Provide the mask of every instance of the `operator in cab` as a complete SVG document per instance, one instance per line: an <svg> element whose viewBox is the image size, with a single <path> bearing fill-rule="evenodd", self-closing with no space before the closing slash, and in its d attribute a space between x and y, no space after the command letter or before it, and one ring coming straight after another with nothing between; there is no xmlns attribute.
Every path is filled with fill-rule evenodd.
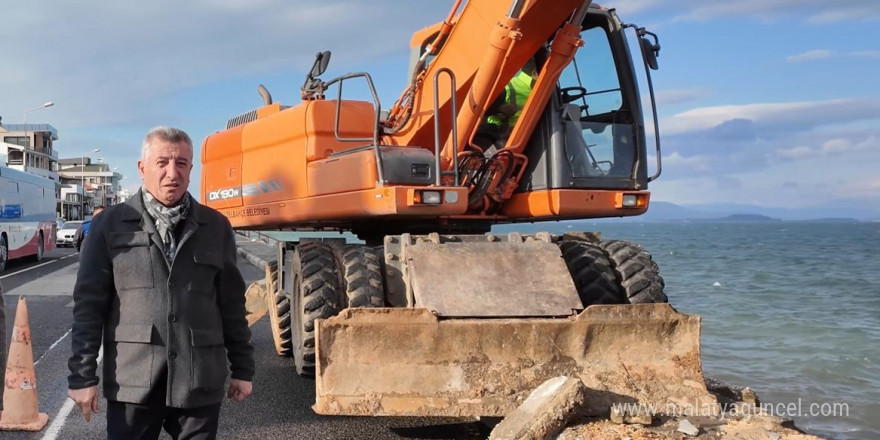
<svg viewBox="0 0 880 440"><path fill-rule="evenodd" d="M534 59L530 59L523 68L514 75L503 91L487 110L485 120L480 124L474 137L474 143L481 148L486 155L490 155L503 147L517 122L525 104L532 91L538 72Z"/></svg>

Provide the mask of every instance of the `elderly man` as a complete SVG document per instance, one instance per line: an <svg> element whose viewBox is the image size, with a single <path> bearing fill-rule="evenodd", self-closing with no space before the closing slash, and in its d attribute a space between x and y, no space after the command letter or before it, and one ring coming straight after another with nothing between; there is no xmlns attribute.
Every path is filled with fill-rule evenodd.
<svg viewBox="0 0 880 440"><path fill-rule="evenodd" d="M187 134L175 128L158 127L146 134L138 167L144 186L126 203L109 207L92 222L89 238L84 243L74 294L72 342L73 354L69 361L69 396L79 405L87 422L98 406L96 366L102 341L104 394L108 401L107 430L109 439L157 439L162 427L175 439L215 439L229 360L231 376L226 397L242 402L251 392L254 371L253 350L245 317L244 282L237 267L234 234L226 217L196 202L187 191L193 156L192 142Z"/></svg>

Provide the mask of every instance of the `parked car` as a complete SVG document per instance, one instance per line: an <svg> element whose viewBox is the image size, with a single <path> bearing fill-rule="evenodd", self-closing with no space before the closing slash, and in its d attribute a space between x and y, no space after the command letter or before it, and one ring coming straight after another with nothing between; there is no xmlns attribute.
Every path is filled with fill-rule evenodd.
<svg viewBox="0 0 880 440"><path fill-rule="evenodd" d="M57 230L56 237L56 246L61 247L68 246L73 247L75 244L75 235L78 228L83 222L81 221L67 221Z"/></svg>

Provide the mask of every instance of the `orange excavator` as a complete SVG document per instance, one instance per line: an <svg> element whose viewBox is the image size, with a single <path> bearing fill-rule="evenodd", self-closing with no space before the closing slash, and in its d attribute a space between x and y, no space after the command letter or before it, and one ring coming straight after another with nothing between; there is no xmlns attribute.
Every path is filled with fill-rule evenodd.
<svg viewBox="0 0 880 440"><path fill-rule="evenodd" d="M496 224L640 215L649 207L648 183L660 175L660 142L648 145L637 79L643 66L648 86L660 52L656 34L620 21L615 11L581 0L456 0L447 19L413 34L409 84L391 109L382 109L369 73L353 73L324 81L330 52L319 53L301 89L301 103L282 106L260 85L263 106L230 120L225 129L206 138L202 150L202 194L207 204L224 214L239 230L350 231L360 239L305 239L280 243L276 269L267 272L269 317L277 353L292 357L297 373L316 378L316 412L324 414L367 415L498 416L508 413L536 386L556 375L578 376L590 390L587 413L607 415L610 403L699 404L715 402L704 385L699 354L699 317L679 314L667 304L662 276L650 255L636 243L601 239L596 233L489 233ZM343 85L356 81L370 89L372 100L343 99ZM656 162L654 175L648 173L649 151Z"/></svg>

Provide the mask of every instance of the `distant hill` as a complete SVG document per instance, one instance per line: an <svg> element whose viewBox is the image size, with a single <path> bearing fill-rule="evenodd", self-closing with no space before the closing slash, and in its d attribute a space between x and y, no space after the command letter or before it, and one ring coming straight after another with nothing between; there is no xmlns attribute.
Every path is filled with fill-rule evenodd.
<svg viewBox="0 0 880 440"><path fill-rule="evenodd" d="M828 223L852 223L861 222L860 220L853 218L822 218L818 219L807 220L811 222ZM879 221L877 220L872 220L868 219L863 221L869 222L874 221Z"/></svg>
<svg viewBox="0 0 880 440"><path fill-rule="evenodd" d="M769 217L769 216L754 214L736 214L714 219L701 220L703 221L724 222L777 222L782 221L781 219Z"/></svg>
<svg viewBox="0 0 880 440"><path fill-rule="evenodd" d="M837 204L830 204L826 206L818 206L802 208L791 208L771 207L743 204L733 204L718 203L712 204L683 205L682 207L703 213L712 213L719 217L730 215L745 214L763 215L784 220L814 220L834 218L843 218L861 220L867 220L880 217L880 207L873 209L860 206Z"/></svg>
<svg viewBox="0 0 880 440"><path fill-rule="evenodd" d="M880 211L858 208L801 208L803 209L764 207L754 205L734 204L714 204L680 205L664 201L651 201L648 211L641 216L612 219L616 221L631 222L654 222L711 221L747 222L764 221L815 221L840 223L864 221L878 221L880 217Z"/></svg>

